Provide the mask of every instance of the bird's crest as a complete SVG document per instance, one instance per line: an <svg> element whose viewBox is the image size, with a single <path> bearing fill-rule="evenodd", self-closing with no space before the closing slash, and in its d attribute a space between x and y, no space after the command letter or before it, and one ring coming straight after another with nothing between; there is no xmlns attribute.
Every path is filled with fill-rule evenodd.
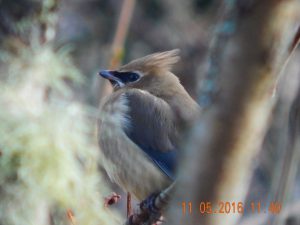
<svg viewBox="0 0 300 225"><path fill-rule="evenodd" d="M156 71L169 71L175 63L179 61L180 60L179 53L179 49L175 49L173 50L156 53L134 60L127 64L121 67L120 70L125 71L133 71L135 70L147 72Z"/></svg>

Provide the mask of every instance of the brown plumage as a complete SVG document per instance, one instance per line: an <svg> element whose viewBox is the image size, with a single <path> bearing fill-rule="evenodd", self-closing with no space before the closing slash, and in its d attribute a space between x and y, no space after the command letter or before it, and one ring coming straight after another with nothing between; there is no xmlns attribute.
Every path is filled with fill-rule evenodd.
<svg viewBox="0 0 300 225"><path fill-rule="evenodd" d="M179 60L178 50L152 54L133 61L123 66L118 71L101 71L100 75L107 79L109 79L114 86L114 92L109 96L105 100L101 107L101 118L99 121L98 137L104 160L104 166L111 179L117 183L124 189L132 193L140 200L144 199L152 193L164 189L175 177L175 170L178 156L180 151L179 146L180 139L186 125L192 122L194 118L198 115L199 108L195 101L190 97L174 74L170 72L171 67Z"/></svg>

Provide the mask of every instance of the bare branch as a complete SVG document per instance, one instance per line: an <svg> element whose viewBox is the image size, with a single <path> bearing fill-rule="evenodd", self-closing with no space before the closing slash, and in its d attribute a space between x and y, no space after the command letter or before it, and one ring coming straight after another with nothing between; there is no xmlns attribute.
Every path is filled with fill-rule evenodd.
<svg viewBox="0 0 300 225"><path fill-rule="evenodd" d="M157 194L152 194L154 195L150 196L145 200L141 202L137 211L132 215L128 218L124 225L151 225L159 220L161 216L161 213L166 207L169 202L170 197L174 189L175 182L163 191ZM151 210L151 208L155 208L155 211ZM149 208L149 204L150 202L151 206Z"/></svg>
<svg viewBox="0 0 300 225"><path fill-rule="evenodd" d="M270 114L276 99L272 96L278 75L289 53L288 49L294 38L290 31L294 24L294 16L299 8L297 1L290 0L286 1L264 0L248 1L240 0L228 7L226 15L223 21L218 27L218 34L222 42L221 47L217 36L218 50L212 49L213 57L218 57L209 69L206 84L202 86L199 98L204 107L203 113L199 121L195 126L186 147L186 155L179 174L177 190L172 202L168 220L169 224L225 224L233 224L239 218L239 213L229 215L213 214L200 215L198 205L202 202L210 202L213 207L213 212L219 201L237 202L243 202L247 191L252 171L252 161L262 143L267 127ZM192 201L195 206L191 215L182 218L181 208L177 205L182 201ZM228 4L233 2L228 0Z"/></svg>
<svg viewBox="0 0 300 225"><path fill-rule="evenodd" d="M118 67L120 64L123 58L124 50L124 45L127 35L130 23L134 9L135 4L135 0L124 0L117 27L112 46L112 52L110 62L110 69L114 69ZM100 96L101 98L108 94L112 92L112 88L111 85L109 85L108 81L105 81L101 83L101 88L100 86L101 91Z"/></svg>

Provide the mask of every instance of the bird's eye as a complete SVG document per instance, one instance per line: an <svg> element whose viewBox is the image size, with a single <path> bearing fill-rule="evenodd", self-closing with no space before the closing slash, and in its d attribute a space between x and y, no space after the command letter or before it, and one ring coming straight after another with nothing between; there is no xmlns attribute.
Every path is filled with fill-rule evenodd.
<svg viewBox="0 0 300 225"><path fill-rule="evenodd" d="M123 82L121 83L125 84L137 81L140 77L140 74L135 72L122 72L114 71L113 74L113 76L119 80L119 82Z"/></svg>
<svg viewBox="0 0 300 225"><path fill-rule="evenodd" d="M133 82L139 79L139 75L136 73L130 72L128 75L128 80L129 82Z"/></svg>

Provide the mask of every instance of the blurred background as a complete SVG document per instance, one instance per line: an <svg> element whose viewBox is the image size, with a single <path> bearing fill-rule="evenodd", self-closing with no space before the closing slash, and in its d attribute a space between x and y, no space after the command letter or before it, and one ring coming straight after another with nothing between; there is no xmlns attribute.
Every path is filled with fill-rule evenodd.
<svg viewBox="0 0 300 225"><path fill-rule="evenodd" d="M71 208L80 224L114 224L120 217L102 208L104 197L114 191L120 193L119 188L110 183L105 173L99 173L98 164L102 162L97 147L95 129L99 102L106 93L106 83L97 75L98 71L111 67L113 58L118 59L116 65L155 52L180 48L182 60L175 66L174 73L178 75L183 85L195 99L200 81L205 72L207 53L216 22L220 17L222 9L221 1L207 0L191 0L187 1L173 0L142 0L136 1L102 0L0 0L0 82L1 86L0 109L1 124L0 131L0 224L69 224L69 219L64 213ZM287 141L282 129L289 129L281 119L286 113L281 106L293 99L298 88L300 55L298 47L285 72L291 75L286 79L282 78L279 103L274 111L274 116L262 150L253 164L255 170L247 201L271 201L270 196L274 179L273 175L278 172L278 162L282 157L282 144ZM114 42L118 26L122 8L128 11L130 24L124 36L124 45L114 51ZM300 197L299 166L297 166L297 182L292 185L289 201L299 201ZM114 208L122 213L123 218L125 213L124 200ZM133 8L132 15L129 8L130 4Z"/></svg>
<svg viewBox="0 0 300 225"><path fill-rule="evenodd" d="M200 68L203 57L208 46L209 36L211 29L211 24L215 18L216 5L214 1L198 0L188 1L184 3L180 1L159 1L155 0L151 1L135 1L135 3L130 25L124 48L123 62L127 62L133 59L155 52L169 50L176 48L181 49L181 57L185 60L176 66L176 73L180 76L183 83L188 89L191 94L195 96L195 75ZM58 11L58 21L56 41L57 45L72 45L74 50L72 53L75 62L79 67L84 75L88 77L87 87L93 91L87 97L86 88L82 94L93 105L97 104L99 99L97 95L99 87L99 78L95 75L101 68L106 68L110 65L109 61L112 53L112 45L116 31L123 1L115 0L110 1L63 1ZM199 29L199 24L204 29Z"/></svg>

